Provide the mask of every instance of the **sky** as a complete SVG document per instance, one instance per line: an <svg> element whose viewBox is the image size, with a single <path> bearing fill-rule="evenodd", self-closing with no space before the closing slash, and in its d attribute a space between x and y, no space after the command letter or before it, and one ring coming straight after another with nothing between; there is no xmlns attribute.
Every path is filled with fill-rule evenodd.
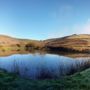
<svg viewBox="0 0 90 90"><path fill-rule="evenodd" d="M13 37L22 38L34 39L38 40L42 40L50 38L54 38L61 37L74 34L90 34L90 0L0 0L0 34L8 35Z"/></svg>

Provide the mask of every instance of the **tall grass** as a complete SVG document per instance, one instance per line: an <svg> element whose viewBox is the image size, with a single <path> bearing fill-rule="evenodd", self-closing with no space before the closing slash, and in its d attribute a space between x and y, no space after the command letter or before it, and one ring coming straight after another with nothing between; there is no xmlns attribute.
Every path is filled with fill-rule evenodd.
<svg viewBox="0 0 90 90"><path fill-rule="evenodd" d="M46 69L44 68L40 70L39 74L38 79L51 79L62 78L62 77L67 75L71 75L77 72L80 72L88 68L90 68L90 61L89 60L87 61L77 62L73 64L73 62L69 67L65 68L63 65L59 65L58 67L58 71L57 72L52 70Z"/></svg>
<svg viewBox="0 0 90 90"><path fill-rule="evenodd" d="M67 66L67 70L64 74L63 71L65 69L60 68L60 73L61 71L62 75L71 75L77 72L80 72L88 68L90 68L90 61L88 60L86 61L77 61L76 63L72 63L68 68Z"/></svg>
<svg viewBox="0 0 90 90"><path fill-rule="evenodd" d="M58 64L58 65L57 69L48 68L44 66L43 66L38 69L37 70L36 76L35 74L36 79L53 79L62 78L63 76L70 75L74 74L74 73L82 71L88 68L90 68L90 61L88 60L84 61L86 60L81 60L83 61L77 61L74 63L70 64L70 66L65 66L61 64ZM28 71L29 71L29 67L28 69L26 68L24 68L20 69L19 64L15 61L14 61L13 65L12 72L17 74L20 75L20 71L21 69L22 71L21 72L23 72L23 74L26 78L27 74L26 76L27 72ZM33 79L33 77L29 77L27 78ZM30 73L28 74L32 74L32 72L29 72Z"/></svg>

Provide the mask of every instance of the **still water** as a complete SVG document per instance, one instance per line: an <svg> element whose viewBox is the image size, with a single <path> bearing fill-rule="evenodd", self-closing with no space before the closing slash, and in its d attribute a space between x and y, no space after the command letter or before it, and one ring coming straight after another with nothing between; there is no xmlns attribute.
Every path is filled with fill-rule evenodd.
<svg viewBox="0 0 90 90"><path fill-rule="evenodd" d="M81 68L85 67L84 62L86 65L86 62L90 62L88 60L90 59L86 57L87 58L72 58L60 55L52 54L42 54L36 53L34 54L15 54L8 56L4 56L0 57L0 68L12 73L15 73L21 76L22 77L32 79L51 79L60 78L66 75L68 75L80 70Z"/></svg>

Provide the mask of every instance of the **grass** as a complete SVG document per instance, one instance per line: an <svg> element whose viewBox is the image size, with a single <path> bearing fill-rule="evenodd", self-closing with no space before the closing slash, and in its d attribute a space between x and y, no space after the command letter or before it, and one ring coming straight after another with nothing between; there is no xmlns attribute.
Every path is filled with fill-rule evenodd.
<svg viewBox="0 0 90 90"><path fill-rule="evenodd" d="M40 72L38 68L39 76L36 78L41 79L57 79L67 75L68 77L68 75L72 75L77 72L80 72L89 68L90 68L90 61L88 60L86 61L85 61L73 63L70 65L68 65L70 66L66 68L60 64L58 67L58 70L52 70L54 69L50 70L49 69L44 67L40 69ZM17 70L18 70L18 69L17 68Z"/></svg>
<svg viewBox="0 0 90 90"><path fill-rule="evenodd" d="M90 69L88 69L82 72L79 72L73 75L66 77L62 79L54 80L31 80L23 79L13 74L10 74L4 71L0 71L0 90L90 90Z"/></svg>

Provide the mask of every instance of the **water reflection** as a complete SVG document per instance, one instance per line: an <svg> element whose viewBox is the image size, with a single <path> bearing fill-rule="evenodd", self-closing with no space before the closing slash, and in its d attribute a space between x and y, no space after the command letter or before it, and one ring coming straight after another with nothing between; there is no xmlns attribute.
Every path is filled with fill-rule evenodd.
<svg viewBox="0 0 90 90"><path fill-rule="evenodd" d="M10 56L4 57L0 57L0 68L3 69L7 70L8 72L12 72L18 74L22 77L33 79L42 79L59 78L65 75L73 74L73 73L82 69L82 70L89 67L90 65L89 61L88 61L90 58L86 58L84 61L82 58L77 58L75 59L59 55L49 54L42 54L37 53L33 54L25 54L21 55L19 54L15 54Z"/></svg>
<svg viewBox="0 0 90 90"><path fill-rule="evenodd" d="M90 53L72 53L66 52L62 52L58 51L60 52L57 52L53 51L55 52L51 51L45 51L37 50L39 51L35 50L27 51L23 50L17 51L7 50L9 51L0 51L0 57L4 56L4 57L13 55L14 54L23 54L21 55L26 54L31 54L36 55L34 54L38 53L42 55L44 55L48 53L48 54L59 55L60 55L72 58L75 58L82 57L80 58L84 57L82 58L87 57L85 58L89 57L90 59Z"/></svg>

